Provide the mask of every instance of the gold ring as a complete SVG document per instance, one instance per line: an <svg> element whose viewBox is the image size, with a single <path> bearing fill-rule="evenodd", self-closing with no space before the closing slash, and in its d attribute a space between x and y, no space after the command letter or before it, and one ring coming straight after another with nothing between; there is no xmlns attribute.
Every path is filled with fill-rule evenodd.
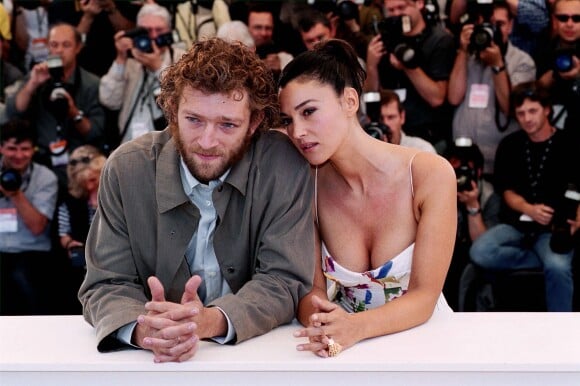
<svg viewBox="0 0 580 386"><path fill-rule="evenodd" d="M328 351L329 357L334 357L338 355L342 350L342 346L334 341L332 338L329 338L328 343Z"/></svg>

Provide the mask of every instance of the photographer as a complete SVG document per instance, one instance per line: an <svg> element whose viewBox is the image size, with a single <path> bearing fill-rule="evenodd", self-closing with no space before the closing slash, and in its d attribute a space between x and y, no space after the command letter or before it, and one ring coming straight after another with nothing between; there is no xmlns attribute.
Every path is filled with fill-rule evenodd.
<svg viewBox="0 0 580 386"><path fill-rule="evenodd" d="M580 98L580 0L557 0L553 5L553 26L557 35L553 43L554 50L552 54L552 68L541 76L540 81L544 87L548 87L555 99L554 103L563 106L567 117L562 127L574 132L576 138L580 138Z"/></svg>
<svg viewBox="0 0 580 386"><path fill-rule="evenodd" d="M456 106L452 124L453 138L466 137L475 139L484 156L484 173L490 176L493 172L493 165L496 149L499 142L507 133L517 130L517 123L509 119L509 97L512 87L523 82L535 80L535 65L530 56L510 43L508 39L512 26L513 18L505 1L496 0L491 4L486 4L472 11L469 22L462 27L459 37L459 46L449 81L448 100L450 104Z"/></svg>
<svg viewBox="0 0 580 386"><path fill-rule="evenodd" d="M103 105L112 110L120 110L118 120L119 136L120 142L125 142L148 132L165 128L166 122L162 112L155 100L159 92L159 77L162 70L180 58L183 54L183 50L177 47L172 47L173 41L171 30L171 17L167 9L157 4L144 4L137 16L137 30L119 31L115 36L115 43L117 55L107 74L102 77L99 92L99 100Z"/></svg>
<svg viewBox="0 0 580 386"><path fill-rule="evenodd" d="M403 105L400 100L398 95L393 90L380 90L380 120L389 133L383 133L382 139L390 143L413 148L432 153L436 153L435 148L427 141L419 137L411 136L407 135L402 129L406 119L406 114Z"/></svg>
<svg viewBox="0 0 580 386"><path fill-rule="evenodd" d="M458 225L453 257L446 279L444 287L444 293L453 310L462 311L464 306L460 300L460 278L464 269L469 262L469 249L474 241L489 228L499 223L499 215L501 199L494 191L492 184L483 178L484 157L477 144L473 143L469 137L459 137L446 151L445 156L454 169L457 177L457 201Z"/></svg>
<svg viewBox="0 0 580 386"><path fill-rule="evenodd" d="M50 61L36 64L31 70L21 88L12 96L7 99L6 112L8 118L27 117L33 124L37 134L38 154L43 163L51 165L63 184L66 180L63 170L68 161L68 152L85 143L99 143L102 139L104 127L104 112L97 99L99 78L77 66L77 56L82 47L80 35L72 25L61 23L50 28L49 39Z"/></svg>
<svg viewBox="0 0 580 386"><path fill-rule="evenodd" d="M274 42L273 38L275 25L274 20L274 15L271 6L264 4L251 4L248 10L247 26L251 35L254 40L256 48L256 52L259 56L274 73L275 75L279 75L280 71L293 59L292 55L284 51Z"/></svg>
<svg viewBox="0 0 580 386"><path fill-rule="evenodd" d="M542 268L544 272L547 311L572 311L573 286L572 269L573 248L565 249L553 242L552 230L555 220L565 215L569 217L565 223L569 237L580 227L580 210L574 207L572 213L564 214L560 213L566 200L566 192L570 183L580 186L580 169L577 160L577 144L571 138L570 131L554 129L549 120L552 106L547 90L532 82L517 85L512 92L512 104L521 129L505 137L498 146L495 165L495 190L502 196L501 223L488 230L475 241L470 250L471 260L480 267L490 270L512 270Z"/></svg>
<svg viewBox="0 0 580 386"><path fill-rule="evenodd" d="M364 91L377 91L381 88L396 90L407 112L407 119L404 127L406 134L422 137L434 145L443 146L450 135L450 115L445 105L447 90L447 84L453 61L453 37L438 25L430 25L426 23L422 13L424 6L424 0L384 0L389 17L379 24L379 34L370 41L366 55L367 75ZM397 47L406 47L402 56L395 53Z"/></svg>
<svg viewBox="0 0 580 386"><path fill-rule="evenodd" d="M45 313L45 304L39 296L47 291L42 281L43 275L54 261L51 257L50 223L55 209L58 190L57 178L53 172L44 166L33 162L36 134L27 121L11 120L0 127L0 152L1 156L0 197L0 257L0 287L0 315L24 315Z"/></svg>

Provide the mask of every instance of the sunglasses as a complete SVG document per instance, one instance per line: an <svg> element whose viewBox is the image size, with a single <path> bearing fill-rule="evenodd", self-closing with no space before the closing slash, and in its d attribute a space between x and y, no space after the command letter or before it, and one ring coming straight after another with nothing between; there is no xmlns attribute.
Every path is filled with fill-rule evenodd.
<svg viewBox="0 0 580 386"><path fill-rule="evenodd" d="M554 15L557 20L564 23L569 21L567 20L571 19L575 23L580 23L580 14L575 14L571 15L565 14L556 14Z"/></svg>
<svg viewBox="0 0 580 386"><path fill-rule="evenodd" d="M73 167L80 163L87 164L89 164L90 163L92 158L88 156L85 156L77 159L73 158L69 160L69 165L73 166Z"/></svg>

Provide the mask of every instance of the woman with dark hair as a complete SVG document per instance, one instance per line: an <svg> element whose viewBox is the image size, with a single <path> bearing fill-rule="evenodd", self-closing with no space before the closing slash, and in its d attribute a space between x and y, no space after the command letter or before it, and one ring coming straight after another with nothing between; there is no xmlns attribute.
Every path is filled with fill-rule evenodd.
<svg viewBox="0 0 580 386"><path fill-rule="evenodd" d="M365 74L352 47L342 40L329 40L298 56L284 69L279 80L282 122L294 144L315 169L315 214L322 256L318 256L313 290L300 303L298 318L306 327L296 332L295 336L309 338L309 342L297 346L298 350L312 351L321 357L332 356L364 339L397 332L422 324L430 318L434 310L451 311L441 292L451 257L456 233L456 181L454 171L445 159L437 155L380 141L366 134L356 117Z"/></svg>

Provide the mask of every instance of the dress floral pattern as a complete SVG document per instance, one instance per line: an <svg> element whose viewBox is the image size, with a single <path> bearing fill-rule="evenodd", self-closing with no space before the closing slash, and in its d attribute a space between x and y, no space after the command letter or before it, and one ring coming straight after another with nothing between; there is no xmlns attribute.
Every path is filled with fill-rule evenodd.
<svg viewBox="0 0 580 386"><path fill-rule="evenodd" d="M377 307L402 295L406 292L410 275L410 258L404 258L407 253L411 258L414 244L410 246L392 260L373 270L360 273L351 271L338 264L328 252L324 243L322 247L323 268L324 274L330 282L329 291L329 299L339 304L348 312L358 312Z"/></svg>
<svg viewBox="0 0 580 386"><path fill-rule="evenodd" d="M322 247L322 266L324 274L328 281L328 298L338 304L348 312L359 312L378 307L403 295L407 292L411 271L414 243L409 246L398 255L378 268L360 273L351 271L343 267L333 259L323 242ZM451 311L442 294L437 304L436 310L442 310Z"/></svg>

